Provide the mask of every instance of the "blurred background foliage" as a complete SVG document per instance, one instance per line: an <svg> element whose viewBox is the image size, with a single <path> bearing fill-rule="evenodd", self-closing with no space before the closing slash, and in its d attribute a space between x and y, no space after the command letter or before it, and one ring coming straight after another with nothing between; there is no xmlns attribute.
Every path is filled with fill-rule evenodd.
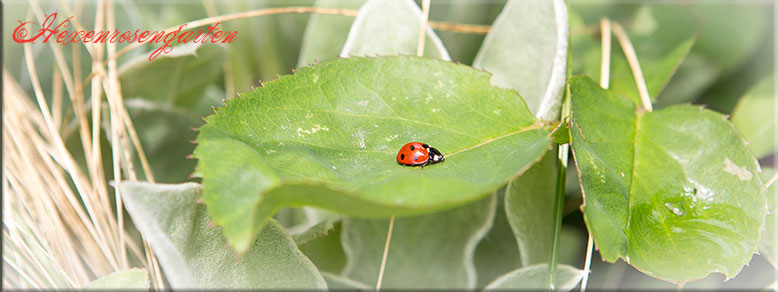
<svg viewBox="0 0 778 292"><path fill-rule="evenodd" d="M664 1L568 0L571 37L569 63L571 73L599 76L599 19L606 17L622 23L630 34L646 70L656 63L656 70L674 70L677 74L669 81L656 81L663 90L654 100L658 107L681 103L701 104L725 114L733 113L739 100L760 82L770 82L775 69L775 7L768 1ZM354 17L326 15L282 14L241 19L220 24L223 30L240 32L232 44L176 47L170 57L152 63L144 60L157 46L145 45L119 58L120 72L125 105L135 125L157 181L171 183L188 181L195 162L185 158L195 147L189 143L197 134L189 129L203 124L199 116L210 114L212 106L220 106L222 99L232 98L261 84L260 80L271 80L311 61L297 58L305 52L307 38L343 37L348 29ZM273 7L328 5L326 0L204 1L116 1L117 30L159 30L193 20L212 16ZM575 169L572 163L569 172L560 263L582 267L586 244L586 231L579 208L581 196ZM29 1L12 0L3 2L3 66L30 96L35 96L23 58L23 47L10 39L20 20L31 18ZM518 260L519 255L499 252L501 246L515 252L515 242L503 214L475 252L481 284L513 268L510 262ZM501 10L505 0L432 0L429 20L468 24L490 25ZM675 288L674 284L652 278L623 263L606 264L595 252L589 286L594 289ZM775 281L775 269L765 257L755 254L750 264L735 278L725 282L722 275L712 275L702 280L685 284L685 288L735 288L760 289ZM344 268L345 258L340 242L340 222L333 230L300 246L322 271L337 273ZM483 35L438 30L438 34L454 61L470 65L483 40ZM86 27L94 27L95 2L43 1L39 4L46 13L58 11L60 21L72 14ZM32 46L36 65L46 97L54 96L56 68L52 49L39 43ZM70 153L81 153L71 106L63 103L58 114L65 117L62 129ZM82 81L91 70L91 60L82 45L62 46L68 64L74 63L74 50L78 50ZM763 166L774 165L775 144L758 154ZM301 220L294 213L282 212L277 217L281 223L290 226ZM332 27L305 27L313 17L333 23ZM333 48L333 55L317 57L318 61L336 58L340 48ZM355 0L344 8L357 9L362 1ZM750 117L758 123L773 117ZM618 78L618 61L614 61L614 78ZM677 51L678 46L688 41L689 47ZM106 177L112 177L111 167L105 167ZM108 141L104 141L103 149L110 149ZM107 151L103 161L110 162Z"/></svg>

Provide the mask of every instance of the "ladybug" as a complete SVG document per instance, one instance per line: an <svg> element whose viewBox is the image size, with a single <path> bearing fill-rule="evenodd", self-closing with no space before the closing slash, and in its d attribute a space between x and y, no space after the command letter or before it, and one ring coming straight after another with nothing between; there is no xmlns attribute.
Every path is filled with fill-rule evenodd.
<svg viewBox="0 0 778 292"><path fill-rule="evenodd" d="M396 159L399 164L407 166L425 166L429 164L434 164L442 162L445 160L441 152L427 144L416 142L410 142L401 147L397 155Z"/></svg>

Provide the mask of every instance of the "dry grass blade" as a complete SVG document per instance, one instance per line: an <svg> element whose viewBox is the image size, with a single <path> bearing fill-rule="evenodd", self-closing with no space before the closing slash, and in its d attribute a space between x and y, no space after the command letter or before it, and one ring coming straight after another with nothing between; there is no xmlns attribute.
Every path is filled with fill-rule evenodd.
<svg viewBox="0 0 778 292"><path fill-rule="evenodd" d="M6 155L3 165L4 174L3 189L5 196L3 217L4 247L3 260L10 269L5 271L20 281L6 283L13 286L7 288L77 288L87 284L97 276L106 275L118 269L116 252L110 240L111 227L107 222L114 210L101 208L92 201L94 188L76 166L73 157L65 149L57 132L52 132L44 110L38 109L8 73L4 71L3 78L4 114L3 151ZM74 192L70 184L79 185ZM136 258L141 254L133 252ZM138 249L127 245L132 250Z"/></svg>

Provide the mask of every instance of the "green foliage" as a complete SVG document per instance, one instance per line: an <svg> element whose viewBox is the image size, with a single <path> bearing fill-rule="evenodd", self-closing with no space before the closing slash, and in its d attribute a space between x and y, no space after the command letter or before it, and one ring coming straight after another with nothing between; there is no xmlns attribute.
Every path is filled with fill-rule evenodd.
<svg viewBox="0 0 778 292"><path fill-rule="evenodd" d="M348 39L344 45L340 55L346 58L350 55L357 56L389 55L416 55L419 29L423 20L419 7L411 0L384 1L380 0L368 0L361 8L349 32ZM424 51L424 56L431 56L445 60L450 60L449 55L431 28L427 27Z"/></svg>
<svg viewBox="0 0 778 292"><path fill-rule="evenodd" d="M315 63L315 61L323 61L336 58L340 53L347 39L349 30L354 22L354 18L335 15L314 14L310 16L305 31L297 66L302 67ZM359 9L366 0L317 0L314 6L322 8Z"/></svg>
<svg viewBox="0 0 778 292"><path fill-rule="evenodd" d="M500 290L504 290L508 289L513 290L537 290L545 288L545 284L546 274L548 270L546 264L539 264L521 268L511 272L497 279L493 282L486 286L485 291ZM576 286L583 276L583 271L567 265L559 265L557 268L557 281L554 290L563 291L570 291Z"/></svg>
<svg viewBox="0 0 778 292"><path fill-rule="evenodd" d="M679 14L667 6L644 6L636 12L635 19L632 25L627 32L635 50L641 66L651 100L656 100L694 44L695 36L695 26L689 18L675 17ZM574 74L585 74L592 77L600 77L600 57L602 48L600 42L600 37L588 34L581 34L585 24L579 21L573 21L571 30L580 32L572 37L572 70ZM639 100L639 96L633 75L617 38L613 35L611 46L610 88L615 92L627 95L635 101ZM666 21L669 19L674 20L682 19L684 23Z"/></svg>
<svg viewBox="0 0 778 292"><path fill-rule="evenodd" d="M701 278L713 271L719 271L733 278L749 260L756 250L766 211L765 189L758 174L758 163L747 147L745 141L722 115L694 106L675 106L653 112L645 112L635 106L630 99L604 90L587 77L574 77L571 82L572 104L571 139L585 198L583 210L587 225L604 259L612 263L620 257L637 268L656 277L676 281L686 281Z"/></svg>
<svg viewBox="0 0 778 292"><path fill-rule="evenodd" d="M203 178L204 189L203 198L216 224L224 227L227 238L240 251L245 251L250 241L271 215L284 206L313 205L360 217L383 217L426 213L456 206L479 199L521 172L539 157L550 142L548 130L538 125L516 92L493 88L489 83L489 75L467 67L436 60L410 57L344 58L297 71L295 76L283 77L237 99L228 100L226 106L207 118L207 124L200 128L195 155L199 160L196 173ZM407 142L417 140L426 142L441 150L448 157L444 163L424 168L411 168L398 165L395 160L396 151Z"/></svg>
<svg viewBox="0 0 778 292"><path fill-rule="evenodd" d="M440 213L408 218L397 218L393 228L392 240L386 265L382 287L389 289L425 288L430 289L474 289L476 284L476 274L474 269L473 256L477 244L491 227L496 207L496 196L490 196L475 203ZM343 227L343 238L342 242L348 261L343 275L374 287L376 282L386 239L385 233L389 224L388 220L344 219ZM429 238L445 238L445 243Z"/></svg>
<svg viewBox="0 0 778 292"><path fill-rule="evenodd" d="M148 273L145 269L138 269L135 268L116 272L100 278L88 284L84 289L98 289L102 290L115 289L123 289L127 290L131 289L135 290L148 289L150 288L149 282Z"/></svg>
<svg viewBox="0 0 778 292"><path fill-rule="evenodd" d="M778 235L778 228L778 216L775 215L778 210L778 186L774 183L768 189L767 199L768 203L768 213L765 220L765 229L762 233L759 251L777 270L778 268L778 239L776 238ZM776 172L776 170L772 168L764 168L762 177L766 181L772 177Z"/></svg>
<svg viewBox="0 0 778 292"><path fill-rule="evenodd" d="M548 255L551 250L554 225L554 199L556 178L557 162L556 151L547 151L542 160L535 164L521 176L508 184L505 190L505 212L517 242L521 257L522 266L528 266L548 262Z"/></svg>
<svg viewBox="0 0 778 292"><path fill-rule="evenodd" d="M474 258L474 262L477 274L477 287L483 287L490 282L500 276L511 271L521 265L521 261L516 239L513 235L510 225L506 217L505 207L505 188L503 187L495 194L497 202L496 210L492 226L487 233L479 243L475 251Z"/></svg>
<svg viewBox="0 0 778 292"><path fill-rule="evenodd" d="M172 288L219 289L237 288L250 289L321 289L326 288L326 284L314 265L299 251L291 237L274 220L270 221L260 234L254 238L248 250L242 256L236 256L224 237L221 228L212 226L204 206L195 202L202 189L198 184L190 183L174 185L155 184L125 181L120 184L124 202L129 214L156 254Z"/></svg>
<svg viewBox="0 0 778 292"><path fill-rule="evenodd" d="M133 122L141 144L147 156L154 178L159 182L175 183L186 181L196 162L185 158L194 150L194 146L189 142L196 137L196 133L190 129L199 126L204 122L198 117L213 111L211 107L218 104L223 95L219 89L210 84L218 80L220 70L227 56L225 46L216 44L197 44L192 43L175 47L171 53L162 55L150 62L145 55L136 57L123 65L120 69L119 77L122 85L122 94L125 99L125 106ZM136 157L134 165L140 166L140 161ZM104 116L109 116L106 109ZM111 132L106 128L106 134Z"/></svg>
<svg viewBox="0 0 778 292"><path fill-rule="evenodd" d="M472 66L494 73L492 81L496 86L515 89L524 97L530 110L541 119L549 121L557 120L559 113L566 71L568 28L566 8L562 1L535 0L512 0L507 3L493 25L474 61Z"/></svg>
<svg viewBox="0 0 778 292"><path fill-rule="evenodd" d="M776 152L776 131L778 131L778 119L775 105L778 100L775 94L775 78L772 76L763 80L741 98L734 110L732 117L732 121L750 144L749 147L754 153L756 157L761 158Z"/></svg>

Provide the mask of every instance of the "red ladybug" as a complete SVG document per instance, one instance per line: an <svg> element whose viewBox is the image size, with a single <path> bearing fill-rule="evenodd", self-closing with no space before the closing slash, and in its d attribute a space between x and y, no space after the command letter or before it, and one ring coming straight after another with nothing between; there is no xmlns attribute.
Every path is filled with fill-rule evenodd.
<svg viewBox="0 0 778 292"><path fill-rule="evenodd" d="M426 144L418 142L410 142L401 147L397 155L397 162L402 165L409 166L422 166L439 163L444 161L444 156L436 149Z"/></svg>

